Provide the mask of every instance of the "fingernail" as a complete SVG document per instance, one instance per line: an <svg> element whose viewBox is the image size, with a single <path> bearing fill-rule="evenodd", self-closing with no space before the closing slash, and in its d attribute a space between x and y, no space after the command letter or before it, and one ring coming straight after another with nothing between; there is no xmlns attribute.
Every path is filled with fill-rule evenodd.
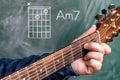
<svg viewBox="0 0 120 80"><path fill-rule="evenodd" d="M93 68L92 67L88 67L89 72L93 72Z"/></svg>
<svg viewBox="0 0 120 80"><path fill-rule="evenodd" d="M84 48L87 48L88 47L88 43L87 42L84 46Z"/></svg>

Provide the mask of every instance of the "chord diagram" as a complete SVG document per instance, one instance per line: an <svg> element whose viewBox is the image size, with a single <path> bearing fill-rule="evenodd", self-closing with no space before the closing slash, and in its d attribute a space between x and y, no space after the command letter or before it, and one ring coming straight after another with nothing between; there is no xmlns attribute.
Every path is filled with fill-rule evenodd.
<svg viewBox="0 0 120 80"><path fill-rule="evenodd" d="M29 6L28 9L28 38L36 38L34 39L38 38L43 39L41 38L46 39L51 38L51 7L47 6Z"/></svg>

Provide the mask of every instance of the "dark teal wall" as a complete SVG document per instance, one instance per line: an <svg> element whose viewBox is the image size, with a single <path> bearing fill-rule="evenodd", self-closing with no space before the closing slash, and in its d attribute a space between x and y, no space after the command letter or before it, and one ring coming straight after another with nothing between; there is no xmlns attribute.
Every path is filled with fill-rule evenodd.
<svg viewBox="0 0 120 80"><path fill-rule="evenodd" d="M120 6L120 0L0 0L0 57L18 58L27 56L35 54L40 54L46 52L51 52L67 45L78 36L81 34L91 26L91 25L96 23L96 21L94 18L94 16L98 13L100 13L100 10L107 7L109 4L113 3L117 6ZM26 4L27 2L31 2L31 6L51 6L52 16L52 38L50 39L28 39L27 36L27 16L28 16L27 12L27 8ZM119 62L120 52L119 47L120 49L120 37L116 37L113 42L108 44L110 45L112 49L112 53L108 56L105 56L105 59L103 63L103 67L101 71L95 74L87 76L81 76L78 78L73 78L77 80L77 79L81 78L81 80L119 80L120 76L120 72L119 68L120 66ZM58 15L59 10L61 10L65 13L74 11L75 10L79 10L80 12L80 14L77 20L76 21L66 20L62 20L62 19L57 21L56 19L57 13Z"/></svg>

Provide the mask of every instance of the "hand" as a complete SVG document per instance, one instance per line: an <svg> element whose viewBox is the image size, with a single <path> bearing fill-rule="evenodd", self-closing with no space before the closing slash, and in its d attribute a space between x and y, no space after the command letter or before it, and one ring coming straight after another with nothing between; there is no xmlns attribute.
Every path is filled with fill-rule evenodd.
<svg viewBox="0 0 120 80"><path fill-rule="evenodd" d="M100 70L102 66L103 58L103 56L110 53L111 51L111 49L107 44L103 43L89 42L91 43L86 43L84 46L85 49L89 50L89 52L84 57L79 59L75 61L71 64L73 69L74 70L76 74L80 75L87 74L91 74L96 72ZM96 27L94 24L92 27L78 38L73 41L75 41L84 37L96 31Z"/></svg>

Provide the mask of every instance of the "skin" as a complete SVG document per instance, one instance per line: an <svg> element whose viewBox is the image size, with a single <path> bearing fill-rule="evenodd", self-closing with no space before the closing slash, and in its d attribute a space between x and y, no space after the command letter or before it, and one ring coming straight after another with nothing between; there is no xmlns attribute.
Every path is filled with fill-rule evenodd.
<svg viewBox="0 0 120 80"><path fill-rule="evenodd" d="M100 70L101 69L104 56L105 55L109 54L111 52L111 48L106 44L101 42L98 43L94 42L90 42L85 44L84 43L84 48L90 51L84 56L84 57L79 59L75 61L71 64L73 69L75 73L79 75L92 74ZM79 37L73 41L73 42L86 36L96 31L96 26L94 25Z"/></svg>

